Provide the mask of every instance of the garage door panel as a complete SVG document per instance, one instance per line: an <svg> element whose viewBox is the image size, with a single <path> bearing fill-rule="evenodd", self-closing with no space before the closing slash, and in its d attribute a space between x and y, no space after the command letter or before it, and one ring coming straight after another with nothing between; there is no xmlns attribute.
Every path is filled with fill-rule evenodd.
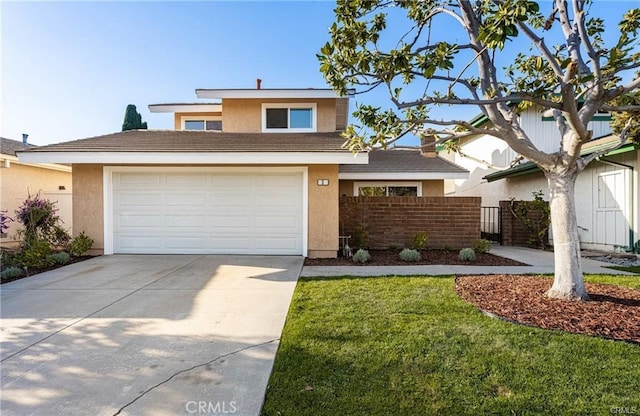
<svg viewBox="0 0 640 416"><path fill-rule="evenodd" d="M198 193L169 193L165 194L166 201L165 202L166 206L171 207L174 209L178 209L182 207L187 208L191 207L200 208L204 208L207 204L206 195L201 191Z"/></svg>
<svg viewBox="0 0 640 416"><path fill-rule="evenodd" d="M179 250L189 250L190 252L194 252L197 250L202 250L205 245L206 238L202 237L164 237L164 245L165 249L175 252Z"/></svg>
<svg viewBox="0 0 640 416"><path fill-rule="evenodd" d="M215 229L238 228L249 228L251 225L251 218L248 216L234 216L228 215L224 216L220 215L218 216L210 216L208 219L208 223L212 229L217 230Z"/></svg>
<svg viewBox="0 0 640 416"><path fill-rule="evenodd" d="M176 233L184 229L190 228L193 229L198 230L204 226L203 222L207 219L200 215L167 215L162 218L162 223L168 230L175 229Z"/></svg>
<svg viewBox="0 0 640 416"><path fill-rule="evenodd" d="M114 179L114 188L131 189L139 189L139 185L160 185L161 181L161 173L129 173L125 175L118 175L118 177Z"/></svg>
<svg viewBox="0 0 640 416"><path fill-rule="evenodd" d="M114 225L116 229L120 229L125 228L129 230L132 230L136 228L157 228L162 220L162 215L156 215L150 214L145 216L141 215L121 215L114 218Z"/></svg>
<svg viewBox="0 0 640 416"><path fill-rule="evenodd" d="M170 186L174 185L178 185L184 188L192 188L200 190L207 186L207 182L208 176L205 174L189 174L187 173L183 174L177 173L165 176L165 183Z"/></svg>
<svg viewBox="0 0 640 416"><path fill-rule="evenodd" d="M223 251L227 249L240 250L244 249L248 251L250 250L251 243L251 239L247 237L239 237L235 235L216 235L218 236L209 238L209 244L210 248L214 250Z"/></svg>
<svg viewBox="0 0 640 416"><path fill-rule="evenodd" d="M274 251L284 251L293 250L296 248L298 241L294 238L285 238L263 237L256 237L256 245L257 249L265 251L273 250Z"/></svg>
<svg viewBox="0 0 640 416"><path fill-rule="evenodd" d="M158 207L161 205L162 195L159 193L135 193L123 192L118 195L114 200L115 206L126 207Z"/></svg>
<svg viewBox="0 0 640 416"><path fill-rule="evenodd" d="M280 215L266 216L262 215L255 217L255 225L256 229L260 229L269 228L276 232L280 232L284 233L295 232L299 230L300 226L296 221L292 221L292 217L285 215Z"/></svg>
<svg viewBox="0 0 640 416"><path fill-rule="evenodd" d="M255 180L255 184L260 187L286 187L297 188L299 184L299 177L292 175L265 174L265 175L256 176Z"/></svg>
<svg viewBox="0 0 640 416"><path fill-rule="evenodd" d="M160 253L264 254L302 255L302 173L272 174L268 172L261 173L178 172L119 173L113 174L113 206L114 252L125 253Z"/></svg>
<svg viewBox="0 0 640 416"><path fill-rule="evenodd" d="M210 184L216 187L227 187L231 188L242 187L250 187L252 184L252 176L245 174L218 174L210 176Z"/></svg>
<svg viewBox="0 0 640 416"><path fill-rule="evenodd" d="M146 250L146 252L152 252L161 248L161 239L158 237L146 237L122 235L117 239L119 242L119 246L123 252L135 253L135 250Z"/></svg>

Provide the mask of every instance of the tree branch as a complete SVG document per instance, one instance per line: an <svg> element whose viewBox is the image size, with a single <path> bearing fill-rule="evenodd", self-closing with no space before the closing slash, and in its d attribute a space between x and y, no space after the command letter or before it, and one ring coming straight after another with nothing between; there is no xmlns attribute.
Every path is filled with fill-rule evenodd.
<svg viewBox="0 0 640 416"><path fill-rule="evenodd" d="M625 125L619 136L620 138L619 142L614 146L595 152L578 160L578 166L581 171L592 161L598 158L603 156L608 153L621 147L628 142L628 133L632 125L632 121L630 118Z"/></svg>

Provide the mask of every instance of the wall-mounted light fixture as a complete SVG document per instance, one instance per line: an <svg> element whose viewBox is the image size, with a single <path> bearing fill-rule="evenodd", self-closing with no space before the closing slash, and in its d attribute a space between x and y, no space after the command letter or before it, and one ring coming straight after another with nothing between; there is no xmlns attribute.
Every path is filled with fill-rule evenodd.
<svg viewBox="0 0 640 416"><path fill-rule="evenodd" d="M328 186L329 184L329 180L327 179L318 179L317 181L317 185L320 186Z"/></svg>
<svg viewBox="0 0 640 416"><path fill-rule="evenodd" d="M66 187L64 185L60 185L59 188L59 190L66 190Z"/></svg>

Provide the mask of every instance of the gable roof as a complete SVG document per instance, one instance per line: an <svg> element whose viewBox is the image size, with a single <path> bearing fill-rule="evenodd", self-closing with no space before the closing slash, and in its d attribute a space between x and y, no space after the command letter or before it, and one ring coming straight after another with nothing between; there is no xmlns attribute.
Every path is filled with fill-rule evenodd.
<svg viewBox="0 0 640 416"><path fill-rule="evenodd" d="M391 149L387 150L372 150L369 154L369 165L340 165L339 179L366 180L375 180L379 179L394 180L412 179L417 180L442 179L466 179L469 173L467 170L438 156L432 157L426 157L417 149Z"/></svg>
<svg viewBox="0 0 640 416"><path fill-rule="evenodd" d="M187 163L191 164L224 163L367 163L367 156L363 152L355 156L342 146L344 140L339 133L229 133L212 131L148 130L130 130L84 139L60 143L19 152L19 159L31 162L102 163Z"/></svg>
<svg viewBox="0 0 640 416"><path fill-rule="evenodd" d="M534 162L528 161L513 166L507 169L491 173L483 177L486 181L491 182L505 178L518 176L541 171L539 167ZM613 145L621 139L615 135L610 135L601 138L597 138L583 145L580 155L585 156L607 148ZM605 156L610 156L635 150L639 147L633 143L628 143L603 155Z"/></svg>
<svg viewBox="0 0 640 416"><path fill-rule="evenodd" d="M16 156L16 152L36 147L35 145L25 144L20 141L8 139L9 138L0 137L0 153L7 155Z"/></svg>

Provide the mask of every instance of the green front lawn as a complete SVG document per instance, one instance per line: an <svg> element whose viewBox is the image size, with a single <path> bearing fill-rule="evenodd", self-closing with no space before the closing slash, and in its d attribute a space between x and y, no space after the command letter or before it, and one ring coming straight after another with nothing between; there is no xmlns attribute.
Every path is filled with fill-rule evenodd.
<svg viewBox="0 0 640 416"><path fill-rule="evenodd" d="M263 411L263 415L372 415L591 414L609 414L616 409L640 411L640 346L592 337L526 327L488 318L455 295L453 277L301 278L294 295L271 378ZM633 277L594 276L587 281L617 284L640 288L640 279Z"/></svg>

